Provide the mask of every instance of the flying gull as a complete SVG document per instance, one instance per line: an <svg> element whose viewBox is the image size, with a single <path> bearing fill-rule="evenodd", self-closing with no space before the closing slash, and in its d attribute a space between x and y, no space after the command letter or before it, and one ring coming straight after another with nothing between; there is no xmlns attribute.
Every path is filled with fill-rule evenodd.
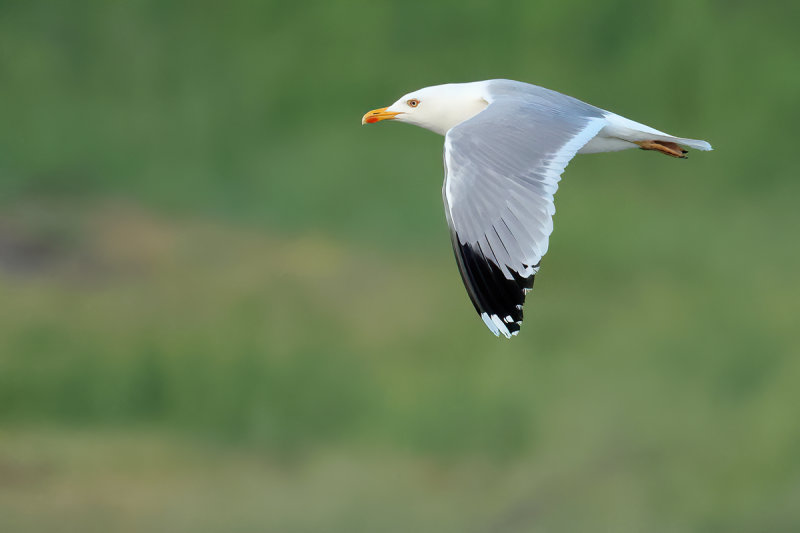
<svg viewBox="0 0 800 533"><path fill-rule="evenodd" d="M686 159L684 147L707 151L713 148L705 141L673 136L549 89L512 80L489 80L477 82L432 86L407 94L388 107L372 110L363 116L362 125L390 119L423 127L444 136L444 167L443 200L458 268L475 309L492 332L509 338L520 331L525 297L531 290L553 228L554 197L562 172L575 154L617 151L636 147Z"/></svg>

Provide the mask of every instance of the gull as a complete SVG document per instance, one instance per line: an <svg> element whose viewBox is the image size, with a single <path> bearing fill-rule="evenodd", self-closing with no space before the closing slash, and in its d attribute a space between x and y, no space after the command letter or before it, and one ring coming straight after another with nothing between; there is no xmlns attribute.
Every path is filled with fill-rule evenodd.
<svg viewBox="0 0 800 533"><path fill-rule="evenodd" d="M576 154L618 151L635 147L659 152L677 158L686 158L686 147L707 151L713 149L706 141L673 136L552 90L513 80L496 79L484 81L431 86L406 94L390 106L370 111L363 116L362 125L390 119L419 126L444 136L444 159L445 175L442 194L455 257L464 285L477 312L492 333L510 338L520 332L525 296L531 291L553 229L554 195L565 167Z"/></svg>

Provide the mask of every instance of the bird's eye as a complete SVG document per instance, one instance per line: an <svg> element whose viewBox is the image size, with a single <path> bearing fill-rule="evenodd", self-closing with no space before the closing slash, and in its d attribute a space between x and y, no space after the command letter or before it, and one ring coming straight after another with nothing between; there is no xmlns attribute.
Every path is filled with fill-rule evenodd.
<svg viewBox="0 0 800 533"><path fill-rule="evenodd" d="M419 100L417 99L411 99L407 101L407 105L408 105L413 108L417 107L419 104Z"/></svg>

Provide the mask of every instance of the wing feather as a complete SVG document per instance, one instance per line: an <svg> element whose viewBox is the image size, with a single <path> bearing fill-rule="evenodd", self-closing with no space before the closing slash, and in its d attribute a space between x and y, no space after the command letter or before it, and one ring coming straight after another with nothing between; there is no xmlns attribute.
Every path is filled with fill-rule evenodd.
<svg viewBox="0 0 800 533"><path fill-rule="evenodd" d="M508 97L496 99L482 112L448 131L445 140L445 177L443 197L455 255L461 276L475 309L493 333L509 337L519 332L525 296L532 288L542 257L546 253L555 210L553 199L562 172L577 151L599 132L605 123L602 113L587 105L575 105L570 109L564 109L564 102L548 105L540 101L532 102L523 98Z"/></svg>

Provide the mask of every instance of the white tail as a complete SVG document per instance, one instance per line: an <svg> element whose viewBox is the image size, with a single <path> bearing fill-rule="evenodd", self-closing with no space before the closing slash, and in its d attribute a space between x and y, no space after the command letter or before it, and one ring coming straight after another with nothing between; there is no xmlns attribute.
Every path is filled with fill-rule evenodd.
<svg viewBox="0 0 800 533"><path fill-rule="evenodd" d="M608 124L598 135L620 139L630 142L654 140L661 141L672 142L702 151L709 151L713 149L709 143L703 140L677 137L668 134L645 125L615 114L608 112L606 119Z"/></svg>

